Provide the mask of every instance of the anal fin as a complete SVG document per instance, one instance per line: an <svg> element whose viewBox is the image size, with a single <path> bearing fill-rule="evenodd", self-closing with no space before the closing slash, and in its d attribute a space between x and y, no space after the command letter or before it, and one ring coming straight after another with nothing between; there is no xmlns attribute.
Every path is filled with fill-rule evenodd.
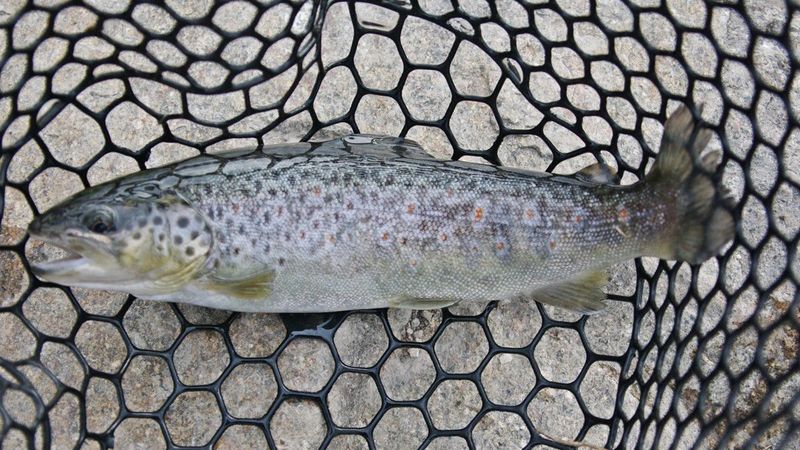
<svg viewBox="0 0 800 450"><path fill-rule="evenodd" d="M392 299L389 302L389 307L393 308L422 310L425 309L440 309L452 306L458 302L458 300L448 299L441 299L419 298L407 297L403 296Z"/></svg>
<svg viewBox="0 0 800 450"><path fill-rule="evenodd" d="M602 289L608 281L605 271L597 271L586 274L572 280L546 286L535 291L531 297L538 302L569 309L578 312L586 314L594 313L604 309L606 296Z"/></svg>
<svg viewBox="0 0 800 450"><path fill-rule="evenodd" d="M269 295L274 277L274 271L270 270L259 272L238 278L230 278L213 275L208 278L205 287L210 290L228 296L245 300L254 300L266 298Z"/></svg>

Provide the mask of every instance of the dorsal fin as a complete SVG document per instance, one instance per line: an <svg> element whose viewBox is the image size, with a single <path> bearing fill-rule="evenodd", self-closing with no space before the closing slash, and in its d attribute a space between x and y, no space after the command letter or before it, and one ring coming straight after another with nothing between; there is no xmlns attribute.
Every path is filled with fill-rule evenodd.
<svg viewBox="0 0 800 450"><path fill-rule="evenodd" d="M389 158L395 158L399 157L411 159L424 159L428 160L437 158L426 152L416 141L400 137L395 137L379 135L359 134L354 134L339 138L347 150L354 154L366 155Z"/></svg>

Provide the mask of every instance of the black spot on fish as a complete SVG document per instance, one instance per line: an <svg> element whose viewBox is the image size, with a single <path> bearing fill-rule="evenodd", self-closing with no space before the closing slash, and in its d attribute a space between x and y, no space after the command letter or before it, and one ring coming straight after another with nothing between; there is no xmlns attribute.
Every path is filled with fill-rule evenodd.
<svg viewBox="0 0 800 450"><path fill-rule="evenodd" d="M177 235L175 237L174 235L173 241L175 245L180 245L183 243L183 239L182 236L178 235Z"/></svg>
<svg viewBox="0 0 800 450"><path fill-rule="evenodd" d="M270 223L270 216L269 212L265 212L263 216L265 225Z"/></svg>
<svg viewBox="0 0 800 450"><path fill-rule="evenodd" d="M239 229L239 234L245 234L245 228L243 224L240 224Z"/></svg>
<svg viewBox="0 0 800 450"><path fill-rule="evenodd" d="M190 247L187 247L185 251L186 255L190 257L194 255L195 251L193 247L189 246Z"/></svg>
<svg viewBox="0 0 800 450"><path fill-rule="evenodd" d="M233 250L234 255L238 256L239 255L241 250L239 249L241 248L235 247Z"/></svg>
<svg viewBox="0 0 800 450"><path fill-rule="evenodd" d="M140 232L136 232L132 235L132 239L135 240L139 240L141 238L141 234Z"/></svg>
<svg viewBox="0 0 800 450"><path fill-rule="evenodd" d="M165 239L165 235L164 233L160 233L158 236L158 240L161 242L163 242Z"/></svg>
<svg viewBox="0 0 800 450"><path fill-rule="evenodd" d="M278 264L279 266L283 266L285 263L285 259L281 257L281 258L278 259Z"/></svg>
<svg viewBox="0 0 800 450"><path fill-rule="evenodd" d="M257 239L253 238L252 240L251 238L251 243L253 247L256 247L257 245Z"/></svg>
<svg viewBox="0 0 800 450"><path fill-rule="evenodd" d="M199 232L195 230L193 231L192 231L190 235L190 239L193 240L195 239L199 236Z"/></svg>
<svg viewBox="0 0 800 450"><path fill-rule="evenodd" d="M271 188L271 189L268 190L268 194L271 196L275 196L276 194L276 190Z"/></svg>
<svg viewBox="0 0 800 450"><path fill-rule="evenodd" d="M188 227L189 223L189 219L186 217L180 217L177 222L177 224L180 228L184 228Z"/></svg>
<svg viewBox="0 0 800 450"><path fill-rule="evenodd" d="M161 216L157 216L153 218L153 224L156 225L162 225L163 223L163 219Z"/></svg>
<svg viewBox="0 0 800 450"><path fill-rule="evenodd" d="M138 221L138 225L140 228L144 228L147 224L147 223L146 219L141 219Z"/></svg>

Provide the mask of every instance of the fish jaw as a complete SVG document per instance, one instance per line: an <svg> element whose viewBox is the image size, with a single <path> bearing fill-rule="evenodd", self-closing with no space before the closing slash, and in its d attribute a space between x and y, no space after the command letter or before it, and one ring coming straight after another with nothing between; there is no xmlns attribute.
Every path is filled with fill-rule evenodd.
<svg viewBox="0 0 800 450"><path fill-rule="evenodd" d="M77 230L67 230L61 235L40 232L38 226L35 221L29 228L29 233L31 238L57 247L67 252L67 256L63 258L32 264L31 268L35 276L45 281L72 286L86 286L97 283L110 284L120 278L115 272L117 265L108 248L110 244L110 240L88 235Z"/></svg>

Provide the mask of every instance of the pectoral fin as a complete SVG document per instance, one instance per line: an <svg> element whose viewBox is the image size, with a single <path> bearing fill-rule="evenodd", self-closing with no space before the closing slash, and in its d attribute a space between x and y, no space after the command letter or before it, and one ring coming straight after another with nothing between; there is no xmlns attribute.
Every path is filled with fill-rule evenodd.
<svg viewBox="0 0 800 450"><path fill-rule="evenodd" d="M213 275L208 278L206 288L224 295L245 300L254 300L266 298L270 293L275 271L269 270L259 272L236 278L231 278L218 275Z"/></svg>
<svg viewBox="0 0 800 450"><path fill-rule="evenodd" d="M605 307L604 301L606 297L602 290L607 281L607 274L603 271L589 273L573 280L547 286L536 291L532 294L532 298L538 302L565 308L586 314L597 312Z"/></svg>
<svg viewBox="0 0 800 450"><path fill-rule="evenodd" d="M389 301L389 307L393 308L422 310L423 309L439 309L449 307L459 302L458 300L448 299L439 299L403 297L399 297Z"/></svg>

